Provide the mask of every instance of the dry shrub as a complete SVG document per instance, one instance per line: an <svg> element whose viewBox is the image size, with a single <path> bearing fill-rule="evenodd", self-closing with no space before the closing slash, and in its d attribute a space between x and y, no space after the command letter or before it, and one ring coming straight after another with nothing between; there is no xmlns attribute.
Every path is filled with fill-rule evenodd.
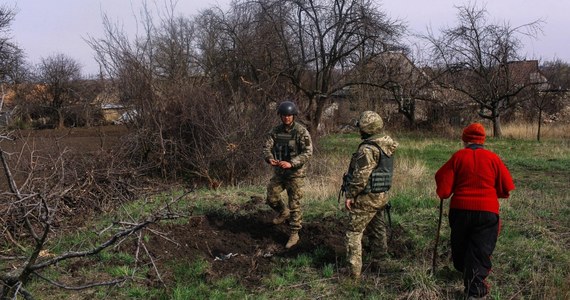
<svg viewBox="0 0 570 300"><path fill-rule="evenodd" d="M0 216L6 229L15 239L22 231L23 210L27 215L39 220L44 220L40 207L48 207L53 214L49 216L59 226L75 226L83 222L94 213L108 212L119 205L137 198L150 186L147 180L140 176L143 172L135 168L114 149L102 149L92 152L82 152L60 145L57 139L44 138L36 145L28 139L19 135L18 140L25 140L18 150L7 152L2 149L3 169L4 169L1 187L7 192L0 194ZM44 146L39 150L39 145Z"/></svg>
<svg viewBox="0 0 570 300"><path fill-rule="evenodd" d="M257 103L247 100L231 100L236 98L221 94L206 86L185 85L178 88L176 93L171 93L167 96L155 95L158 100L152 103L140 103L144 106L150 105L159 107L154 109L142 109L153 113L139 115L134 125L135 129L130 137L127 151L133 160L141 166L146 166L164 178L191 180L195 183L206 183L212 188L217 188L222 184L233 185L248 180L262 169L261 151L263 142L269 129L273 124L275 113L266 111L270 107L262 102Z"/></svg>
<svg viewBox="0 0 570 300"><path fill-rule="evenodd" d="M48 147L37 151L35 144L25 141L18 152L6 152L2 149L4 145L0 143L0 168L6 180L0 183L6 183L6 190L0 194L0 223L2 258L11 260L9 268L4 268L0 273L0 299L16 299L19 294L28 299L34 298L26 288L32 277L37 276L45 279L46 269L64 267L68 264L59 264L66 260L75 260L95 255L115 244L119 244L132 237L150 224L154 224L161 220L180 217L170 209L172 204L183 196L172 200L169 204L138 222L132 218L127 221L116 221L97 234L98 238L55 250L53 242L58 243L56 237L61 234L75 232L87 238L92 230L83 227L94 213L105 212L119 204L139 197L144 189L148 192L148 185L137 175L142 173L131 167L127 160L111 150L101 149L92 152L88 151L79 152L60 145L57 140L44 137L43 145ZM60 287L79 290L96 286L115 285L125 281L125 278L96 278L92 280L57 283L47 279L48 283ZM80 268L87 268L89 263L84 261L77 264ZM86 285L80 284L86 282L97 281ZM4 139L0 133L0 142ZM68 284L77 285L71 288ZM107 230L112 233L104 234ZM86 276L83 271L81 277Z"/></svg>

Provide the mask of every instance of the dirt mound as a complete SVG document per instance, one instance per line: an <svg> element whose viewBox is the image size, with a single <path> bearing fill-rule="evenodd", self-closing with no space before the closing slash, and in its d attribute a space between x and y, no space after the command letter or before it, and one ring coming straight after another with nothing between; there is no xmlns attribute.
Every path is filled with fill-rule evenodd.
<svg viewBox="0 0 570 300"><path fill-rule="evenodd" d="M287 225L274 226L270 221L274 216L274 212L265 210L242 216L233 217L219 214L214 214L203 216L191 216L187 225L164 225L156 229L167 233L168 241L158 236L154 236L150 243L150 251L156 260L160 262L175 261L192 261L203 259L212 263L208 275L213 279L233 275L247 285L252 287L259 283L263 276L269 273L277 258L296 256L301 253L312 253L319 248L325 254L319 264L330 263L335 263L344 256L343 239L343 232L337 229L341 227L338 220L326 219L318 223L305 223L300 235L301 239L298 245L290 249L285 249L284 245L288 238ZM168 267L158 269L167 272ZM336 232L329 228L337 228Z"/></svg>

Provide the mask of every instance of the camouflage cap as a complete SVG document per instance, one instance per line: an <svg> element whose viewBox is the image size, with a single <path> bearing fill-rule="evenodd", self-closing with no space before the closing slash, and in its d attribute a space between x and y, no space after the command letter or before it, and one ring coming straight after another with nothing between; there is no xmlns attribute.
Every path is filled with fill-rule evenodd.
<svg viewBox="0 0 570 300"><path fill-rule="evenodd" d="M383 126L383 121L381 117L375 112L371 111L365 111L361 113L358 122L358 126L361 131L367 134L375 134L380 133Z"/></svg>

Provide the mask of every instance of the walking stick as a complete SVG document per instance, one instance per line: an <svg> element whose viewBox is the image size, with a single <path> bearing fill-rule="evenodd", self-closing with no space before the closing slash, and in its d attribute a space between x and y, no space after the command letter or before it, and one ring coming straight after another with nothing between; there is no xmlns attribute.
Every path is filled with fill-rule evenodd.
<svg viewBox="0 0 570 300"><path fill-rule="evenodd" d="M433 253L432 264L432 274L434 274L435 273L436 265L437 252L437 248L439 241L440 231L442 220L443 204L443 200L445 199L440 199L439 212L439 219L438 224L435 241Z"/></svg>

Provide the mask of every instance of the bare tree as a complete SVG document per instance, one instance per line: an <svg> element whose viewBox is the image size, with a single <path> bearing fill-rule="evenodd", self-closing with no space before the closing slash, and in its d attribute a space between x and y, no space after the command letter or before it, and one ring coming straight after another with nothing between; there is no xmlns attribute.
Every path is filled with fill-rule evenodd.
<svg viewBox="0 0 570 300"><path fill-rule="evenodd" d="M550 108L554 107L558 101L560 97L560 95L554 91L539 91L535 93L535 96L531 100L531 104L537 112L537 141L541 141L541 133L542 125L544 121L543 116L545 112Z"/></svg>
<svg viewBox="0 0 570 300"><path fill-rule="evenodd" d="M553 90L565 91L570 90L570 66L569 62L565 62L559 59L556 59L551 61L547 61L542 64L540 68L542 73L546 76L550 85Z"/></svg>
<svg viewBox="0 0 570 300"><path fill-rule="evenodd" d="M64 109L71 104L79 100L78 95L74 90L81 77L81 66L77 61L70 57L60 53L42 59L38 67L38 78L45 87L45 92L41 94L44 101L48 103L50 108L54 110L57 114L58 122L57 128L63 128L65 119L64 113Z"/></svg>
<svg viewBox="0 0 570 300"><path fill-rule="evenodd" d="M480 8L474 5L458 6L458 24L454 27L443 29L438 37L431 31L424 37L430 42L433 57L434 69L440 72L439 83L443 86L461 93L465 97L479 106L479 116L492 121L494 136L501 137L501 117L505 111L511 109L524 98L517 99L517 95L532 86L544 82L534 82L528 80L529 73L516 68L512 62L520 59L518 52L522 45L520 37L524 35L534 37L541 32L542 21L538 20L519 26L513 27L507 22L500 24L496 24L488 22L488 13L484 7Z"/></svg>
<svg viewBox="0 0 570 300"><path fill-rule="evenodd" d="M134 121L131 125L135 132L130 138L132 158L160 173L162 177L177 178L181 175L189 176L198 181L205 181L211 186L220 181L235 183L256 169L245 166L255 160L256 154L252 145L264 136L266 126L259 126L267 117L260 117L258 107L264 106L254 101L259 98L250 97L256 89L238 79L237 83L231 82L230 77L240 73L225 72L225 67L232 62L224 63L218 54L230 51L218 51L224 43L216 38L208 40L210 34L221 33L217 29L221 22L214 22L219 15L213 13L202 16L198 24L189 19L175 15L174 6L168 6L159 20L154 20L150 11L144 8L141 15L143 33L133 39L124 34L119 28L105 19L105 36L101 38L92 38L89 42L95 51L102 68L120 93L121 101L136 112ZM251 106L244 103L255 104Z"/></svg>
<svg viewBox="0 0 570 300"><path fill-rule="evenodd" d="M232 5L231 9L227 12L214 8L202 12L195 21L197 31L196 40L196 61L201 73L208 79L210 85L220 92L233 107L246 107L265 112L270 102L274 102L291 97L290 89L286 81L278 75L267 71L277 62L279 48L272 49L273 53L268 53L267 49L279 42L273 31L273 25L265 18L260 10L244 1Z"/></svg>
<svg viewBox="0 0 570 300"><path fill-rule="evenodd" d="M394 109L388 104L392 103L397 107L396 112L404 116L411 128L416 125L417 118L418 102L422 101L427 102L433 101L431 96L432 84L431 78L420 69L415 64L403 51L391 51L382 53L371 59L363 66L359 66L350 78L354 82L358 82L363 83L360 88L354 90L355 97L359 99L367 99L369 103L368 109L372 108L377 111L384 109ZM387 111L385 114L394 113Z"/></svg>
<svg viewBox="0 0 570 300"><path fill-rule="evenodd" d="M17 66L13 64L19 61L22 56L22 50L15 44L11 41L10 30L11 23L14 19L15 15L14 9L7 6L5 3L0 6L0 78L3 82L7 76L11 73L13 68Z"/></svg>
<svg viewBox="0 0 570 300"><path fill-rule="evenodd" d="M24 56L23 52L15 43L11 41L10 30L10 26L15 16L15 9L11 8L4 4L0 5L0 87L1 85L0 111L2 111L4 104L5 96L8 88L6 84L12 83L17 84L22 82L26 77L28 70L25 65Z"/></svg>
<svg viewBox="0 0 570 300"><path fill-rule="evenodd" d="M237 31L228 30L230 41L234 42L235 52L239 53L243 49L249 49L247 69L252 70L246 80L256 83L262 75L276 82L280 78L285 79L289 86L283 95L287 94L297 100L304 111L304 117L308 121L310 131L317 132L325 106L329 101L330 96L348 86L364 84L343 80L343 76L358 65L380 53L387 51L395 44L403 28L400 22L392 20L371 1L343 0L326 1L322 0L299 1L295 0L282 1L270 0L236 2L235 11L247 10L249 19L240 18L243 30ZM249 32L247 40L245 35L237 33Z"/></svg>

